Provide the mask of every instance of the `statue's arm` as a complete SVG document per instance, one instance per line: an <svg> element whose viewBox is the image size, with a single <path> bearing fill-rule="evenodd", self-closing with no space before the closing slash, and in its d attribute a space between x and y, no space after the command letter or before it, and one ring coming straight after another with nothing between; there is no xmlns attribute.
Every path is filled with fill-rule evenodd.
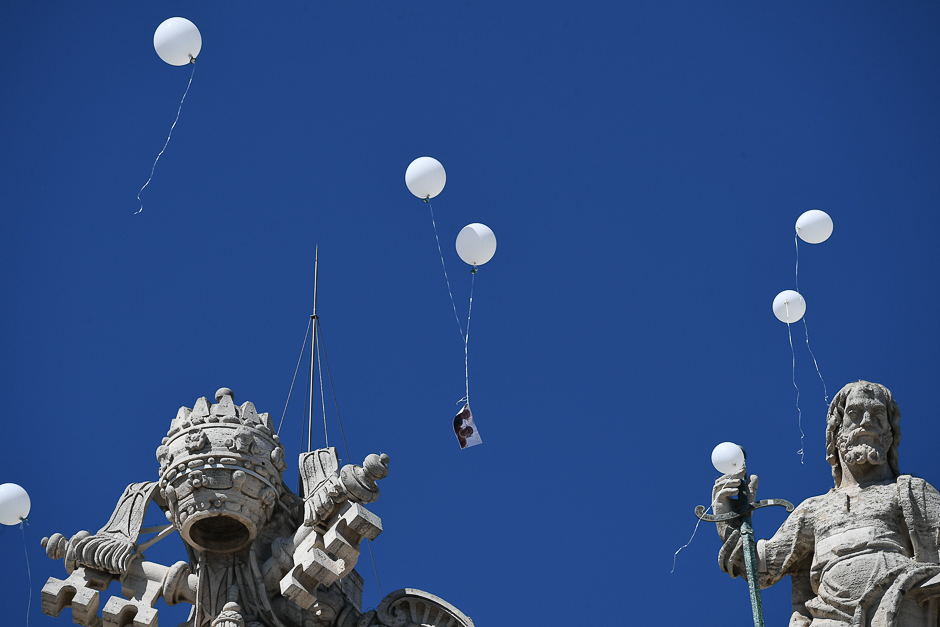
<svg viewBox="0 0 940 627"><path fill-rule="evenodd" d="M771 539L758 541L758 552L761 587L769 587L788 575L793 575L795 583L803 580L803 574L807 582L815 546L813 523L816 508L813 498L800 504L787 518Z"/></svg>

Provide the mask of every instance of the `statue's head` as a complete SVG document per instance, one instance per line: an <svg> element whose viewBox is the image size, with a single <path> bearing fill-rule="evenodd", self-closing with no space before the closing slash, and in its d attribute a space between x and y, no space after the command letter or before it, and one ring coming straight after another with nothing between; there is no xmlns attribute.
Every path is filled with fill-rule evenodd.
<svg viewBox="0 0 940 627"><path fill-rule="evenodd" d="M167 506L166 517L176 526L185 542L198 550L219 553L238 551L248 547L271 517L276 503L283 493L282 472L286 467L284 452L267 413L258 414L250 401L236 407L233 392L225 387L216 392L217 404L211 404L204 396L190 409L182 406L156 453L160 466L160 489Z"/></svg>
<svg viewBox="0 0 940 627"><path fill-rule="evenodd" d="M845 385L832 401L827 418L826 443L826 457L831 466L836 487L840 486L842 478L842 467L840 461L844 459L848 465L870 464L875 465L887 464L894 477L900 476L898 461L898 447L900 440L900 413L891 393L887 388L879 384L861 380Z"/></svg>

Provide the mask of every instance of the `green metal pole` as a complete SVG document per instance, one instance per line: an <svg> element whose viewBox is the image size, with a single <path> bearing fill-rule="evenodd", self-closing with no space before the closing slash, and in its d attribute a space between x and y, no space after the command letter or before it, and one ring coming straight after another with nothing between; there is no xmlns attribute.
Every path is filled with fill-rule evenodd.
<svg viewBox="0 0 940 627"><path fill-rule="evenodd" d="M700 520L722 524L737 518L741 521L739 531L743 547L746 575L748 582L753 616L755 627L765 627L764 623L758 571L758 558L751 517L753 511L764 507L778 505L784 507L788 513L794 511L794 506L788 501L781 499L768 499L755 502L751 502L746 479L747 475L746 468L744 474L745 479L741 481L734 511L711 515L704 513L708 510L703 505L698 505L695 509L695 514Z"/></svg>
<svg viewBox="0 0 940 627"><path fill-rule="evenodd" d="M765 627L763 617L761 596L758 575L758 560L750 512L741 518L742 520L740 531L743 542L745 564L755 627Z"/></svg>

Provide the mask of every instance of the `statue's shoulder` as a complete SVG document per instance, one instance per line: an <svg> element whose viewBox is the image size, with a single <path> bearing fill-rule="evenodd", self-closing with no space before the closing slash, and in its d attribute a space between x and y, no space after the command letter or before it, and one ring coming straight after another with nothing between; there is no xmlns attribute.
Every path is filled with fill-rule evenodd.
<svg viewBox="0 0 940 627"><path fill-rule="evenodd" d="M906 509L906 515L921 517L931 525L940 525L940 492L924 479L910 475L900 475L897 480L898 492L899 499L902 509Z"/></svg>
<svg viewBox="0 0 940 627"><path fill-rule="evenodd" d="M911 475L903 474L898 477L897 482L900 491L905 491L916 494L929 501L934 502L940 501L940 492L924 479Z"/></svg>
<svg viewBox="0 0 940 627"><path fill-rule="evenodd" d="M807 498L799 504L791 515L813 515L821 508L825 506L828 502L838 497L834 488L823 494Z"/></svg>

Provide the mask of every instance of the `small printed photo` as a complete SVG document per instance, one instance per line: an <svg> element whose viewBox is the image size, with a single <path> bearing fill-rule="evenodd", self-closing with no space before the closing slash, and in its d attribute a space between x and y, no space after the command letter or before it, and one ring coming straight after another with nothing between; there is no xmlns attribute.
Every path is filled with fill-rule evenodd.
<svg viewBox="0 0 940 627"><path fill-rule="evenodd" d="M467 402L454 418L454 430L462 450L482 443L482 439L476 426L468 403Z"/></svg>

